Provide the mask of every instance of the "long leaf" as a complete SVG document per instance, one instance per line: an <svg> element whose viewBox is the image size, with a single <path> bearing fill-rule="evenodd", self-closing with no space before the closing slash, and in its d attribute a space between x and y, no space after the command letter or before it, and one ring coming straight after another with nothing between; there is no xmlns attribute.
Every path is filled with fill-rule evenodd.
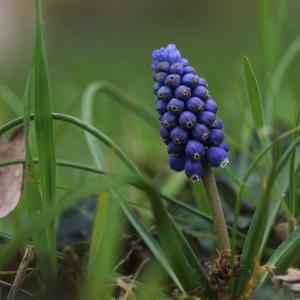
<svg viewBox="0 0 300 300"><path fill-rule="evenodd" d="M280 160L275 159L271 169L269 173L269 177L267 181L265 190L263 196L259 205L256 210L254 217L247 235L242 254L241 259L241 263L243 266L243 271L238 279L236 288L238 294L241 294L250 276L254 266L254 260L260 256L267 237L269 233L270 227L269 225L270 219L273 219L274 214L271 215L269 214L272 196L272 189L280 173L286 165L288 160L292 154L295 148L299 146L300 142L300 137L298 137L288 148L281 157ZM274 209L274 205L272 202L272 210ZM276 185L274 189L278 188Z"/></svg>
<svg viewBox="0 0 300 300"><path fill-rule="evenodd" d="M299 258L300 240L300 228L298 228L287 237L274 252L267 262L267 263L276 273L280 273L285 271L289 267ZM259 282L258 287L264 283L267 278L269 274L265 271L261 276Z"/></svg>
<svg viewBox="0 0 300 300"><path fill-rule="evenodd" d="M260 138L264 146L266 145L266 140L265 138L261 136L261 133L264 128L265 124L264 125L263 107L262 102L261 95L255 75L252 67L248 58L246 55L243 59L243 63L245 80L248 97L250 109L251 109L252 118L253 118L258 135Z"/></svg>
<svg viewBox="0 0 300 300"><path fill-rule="evenodd" d="M25 138L25 146L26 160L25 171L24 190L23 197L25 202L27 206L28 212L30 219L36 216L41 212L43 207L41 195L37 183L37 178L36 171L34 166L31 152L30 139L30 117L31 105L32 83L32 74L30 74L28 80L25 90L24 97L24 116ZM47 229L38 234L32 236L38 263L39 268L44 279L50 284L55 281L55 274L48 271L52 269L52 263L51 258L55 260L55 253L53 253L51 247L49 247L48 234Z"/></svg>
<svg viewBox="0 0 300 300"><path fill-rule="evenodd" d="M36 41L33 62L33 71L34 101L36 141L39 159L39 172L42 184L42 194L43 206L46 210L50 204L56 200L56 172L54 140L52 118L52 112L47 65L43 35L41 9L41 0L36 0ZM48 251L49 256L47 259L51 260L50 268L48 271L52 282L55 281L57 274L57 269L55 253L56 253L56 238L55 223L49 225L47 232L49 250Z"/></svg>

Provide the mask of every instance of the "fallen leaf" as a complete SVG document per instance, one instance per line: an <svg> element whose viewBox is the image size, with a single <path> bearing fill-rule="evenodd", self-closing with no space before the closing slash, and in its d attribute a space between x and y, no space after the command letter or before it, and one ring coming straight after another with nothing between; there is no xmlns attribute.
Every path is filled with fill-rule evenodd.
<svg viewBox="0 0 300 300"><path fill-rule="evenodd" d="M274 283L277 290L281 292L283 287L285 287L296 295L300 294L300 270L295 268L289 268L286 274L282 275L274 275L272 278L273 283Z"/></svg>
<svg viewBox="0 0 300 300"><path fill-rule="evenodd" d="M287 271L287 274L283 275L280 275L274 276L274 279L290 283L297 282L299 282L300 284L300 269L293 268L289 268Z"/></svg>
<svg viewBox="0 0 300 300"><path fill-rule="evenodd" d="M0 168L0 218L4 218L13 211L16 207L20 199L21 195L23 180L23 173L24 169L23 164L16 164ZM25 146L24 143L24 131L22 127L16 130L8 141L0 137L0 161L22 158L24 158L25 153L24 150Z"/></svg>

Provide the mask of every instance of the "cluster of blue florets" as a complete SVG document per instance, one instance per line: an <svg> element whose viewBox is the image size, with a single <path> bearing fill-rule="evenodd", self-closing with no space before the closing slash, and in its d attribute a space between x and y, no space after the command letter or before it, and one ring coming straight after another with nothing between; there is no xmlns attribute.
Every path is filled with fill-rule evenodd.
<svg viewBox="0 0 300 300"><path fill-rule="evenodd" d="M224 139L223 126L222 122L216 115L218 108L217 104L209 94L208 87L206 80L198 76L194 68L190 66L188 60L182 57L174 44L170 44L165 48L155 50L152 54L153 61L151 65L154 72L154 92L156 96L156 109L159 114L159 119L161 124L160 135L163 141L167 144L169 157L169 164L171 169L179 172L185 170L186 175L192 181L198 181L201 177L203 173L203 164L206 160L212 167L224 167L228 162L228 155L229 147Z"/></svg>

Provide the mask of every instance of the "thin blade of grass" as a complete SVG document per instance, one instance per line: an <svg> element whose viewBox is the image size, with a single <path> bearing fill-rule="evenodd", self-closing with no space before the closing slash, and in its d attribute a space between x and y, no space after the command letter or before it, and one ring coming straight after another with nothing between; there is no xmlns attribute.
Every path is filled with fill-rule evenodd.
<svg viewBox="0 0 300 300"><path fill-rule="evenodd" d="M169 263L163 251L160 246L157 242L148 231L146 228L133 213L131 209L126 204L124 200L122 200L121 204L122 208L126 215L128 219L138 233L149 248L154 256L157 260L162 266L172 279L181 292L185 291L184 290L184 289Z"/></svg>
<svg viewBox="0 0 300 300"><path fill-rule="evenodd" d="M104 81L96 81L98 82L91 83L86 89L83 96L83 102L88 101L93 102L98 92L103 92L109 95L114 100L125 108L138 116L146 121L148 125L149 125L157 131L158 125L157 119L155 113L146 108L144 104L136 100L128 94L119 88L112 84ZM88 97L91 100L87 100Z"/></svg>
<svg viewBox="0 0 300 300"><path fill-rule="evenodd" d="M258 83L256 78L252 67L248 57L244 56L243 60L244 74L249 103L250 109L257 133L260 139L263 146L267 145L267 141L263 134L263 130L265 129L264 117L263 112L263 108L260 90L259 91Z"/></svg>
<svg viewBox="0 0 300 300"><path fill-rule="evenodd" d="M43 209L41 195L37 183L37 177L31 153L30 138L30 119L31 105L32 83L32 74L30 74L28 80L25 90L24 97L24 116L25 138L25 144L26 164L25 168L24 191L23 197L27 207L30 218L34 217L39 215ZM55 251L53 254L51 247L49 246L48 233L47 229L40 233L32 236L39 268L43 277L50 285L54 283L56 279L56 275L53 269L53 261L55 261Z"/></svg>
<svg viewBox="0 0 300 300"><path fill-rule="evenodd" d="M283 55L278 64L271 79L270 84L269 92L267 93L266 102L266 115L267 119L270 123L272 122L273 108L273 104L275 100L275 96L279 94L280 89L282 86L282 82L285 77L286 73L288 69L299 53L300 49L300 35L298 35L289 46L286 51Z"/></svg>
<svg viewBox="0 0 300 300"><path fill-rule="evenodd" d="M300 241L300 228L298 228L288 236L280 245L274 252L268 260L266 264L275 272L279 274L286 271L299 257ZM262 285L266 280L270 274L268 272L264 272L261 276L258 285L258 287Z"/></svg>
<svg viewBox="0 0 300 300"><path fill-rule="evenodd" d="M96 230L99 228L101 229L100 236L101 241L98 241L98 249L96 249L92 265L89 266L89 272L86 278L85 286L82 290L80 299L84 300L85 299L98 300L100 294L102 299L108 299L111 297L114 287L116 279L116 275L112 271L118 260L122 231L122 220L120 212L120 205L116 199L106 199L102 197L99 204L100 205L98 211L103 208L102 214L94 226ZM108 196L109 192L108 191L100 195L106 194ZM98 226L97 222L101 222L102 223Z"/></svg>
<svg viewBox="0 0 300 300"><path fill-rule="evenodd" d="M271 170L270 170L263 195L252 221L246 238L241 257L241 263L244 271L238 279L237 282L236 290L239 296L241 294L249 278L254 267L254 260L260 257L265 243L270 230L270 220L273 221L274 213L270 214L271 199L273 199L272 204L272 211L276 205L274 202L272 191L273 186L276 184L276 180L280 173L286 165L295 148L299 146L300 142L300 136L294 141L293 141L286 151L281 156L277 148L278 141L273 144L273 152L275 153ZM277 199L276 203L281 203ZM279 187L276 185L274 190Z"/></svg>
<svg viewBox="0 0 300 300"><path fill-rule="evenodd" d="M297 204L296 197L297 199L296 192L296 186L297 174L295 166L296 150L297 149L295 149L291 156L289 171L289 183L290 181L289 188L289 194L288 203L293 219L296 220L297 218ZM296 127L299 126L300 122L300 106L296 117ZM296 224L289 224L290 230L292 231L295 225ZM299 135L299 131L293 135L293 139L296 139L297 135Z"/></svg>
<svg viewBox="0 0 300 300"><path fill-rule="evenodd" d="M186 291L197 291L203 289L213 298L212 292L210 288L208 279L204 270L196 256L173 219L164 206L158 194L150 187L145 186L145 190L149 197L152 207L159 233L161 243L164 251L170 263L176 274Z"/></svg>
<svg viewBox="0 0 300 300"><path fill-rule="evenodd" d="M19 233L15 240L12 240L6 243L0 250L0 264L2 268L14 257L16 253L23 243L27 240L32 236L36 236L44 230L46 230L50 223L51 225L56 217L60 215L64 211L77 204L83 197L94 194L96 190L103 192L107 191L113 186L117 186L123 183L125 178L117 177L112 178L108 177L102 180L100 184L98 178L90 180L90 182L80 189L73 193L71 193L61 201L50 204L47 211L43 210L31 218L28 223L24 225L22 229Z"/></svg>
<svg viewBox="0 0 300 300"><path fill-rule="evenodd" d="M50 204L56 200L56 165L52 118L52 109L51 104L49 82L45 49L43 37L41 0L35 0L36 10L36 41L33 62L33 71L32 75L33 85L33 93L35 117L34 123L35 125L36 141L39 159L39 174L42 185L41 192L43 204L43 208L46 209ZM57 278L56 249L56 236L55 223L52 223L47 230L48 244L48 258L51 263L48 271L53 282Z"/></svg>

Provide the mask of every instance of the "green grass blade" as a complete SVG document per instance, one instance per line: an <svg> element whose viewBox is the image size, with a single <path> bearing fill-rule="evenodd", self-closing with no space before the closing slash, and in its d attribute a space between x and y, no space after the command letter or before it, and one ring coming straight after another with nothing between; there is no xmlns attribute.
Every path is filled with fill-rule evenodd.
<svg viewBox="0 0 300 300"><path fill-rule="evenodd" d="M1 267L5 266L15 255L18 250L21 246L27 240L32 236L36 236L44 230L46 230L49 225L64 211L75 205L85 197L88 195L94 194L96 190L102 192L108 191L110 189L114 186L120 185L124 182L124 178L115 177L115 178L108 177L104 179L99 183L99 178L94 179L80 189L73 193L71 193L62 201L53 203L49 206L47 211L44 210L32 217L27 224L24 225L22 229L19 233L15 240L12 240L4 245L0 250L0 263Z"/></svg>
<svg viewBox="0 0 300 300"><path fill-rule="evenodd" d="M145 227L134 214L130 208L126 205L125 201L122 201L121 206L127 217L130 222L135 229L149 248L154 256L164 269L169 275L172 279L180 291L184 292L184 289L178 278L169 263L161 247L152 236Z"/></svg>
<svg viewBox="0 0 300 300"><path fill-rule="evenodd" d="M157 129L159 124L156 117L155 113L146 108L144 104L136 100L128 94L119 88L114 85L104 81L96 81L98 82L91 83L86 89L83 96L83 103L87 101L94 101L97 93L102 92L106 93L108 95L115 101L121 105L126 109L135 114L146 121L152 128ZM90 97L90 100L85 99Z"/></svg>
<svg viewBox="0 0 300 300"><path fill-rule="evenodd" d="M274 252L267 262L270 267L275 267L273 269L276 273L280 273L285 272L287 268L291 266L297 260L299 256L300 242L300 228L298 228L287 237ZM268 277L269 273L265 272L261 275L258 286L262 285Z"/></svg>
<svg viewBox="0 0 300 300"><path fill-rule="evenodd" d="M296 197L297 199L296 193L296 189L297 171L295 167L296 149L295 149L291 156L291 158L289 170L289 183L290 181L289 188L289 199L288 204L290 208L290 210L294 220L298 219L297 218L297 204ZM300 125L300 107L299 109L296 118L296 127ZM293 135L293 139L296 139L297 135L299 135L299 131ZM290 224L290 230L293 230L293 228L295 224Z"/></svg>
<svg viewBox="0 0 300 300"><path fill-rule="evenodd" d="M260 137L261 141L264 146L266 145L266 141L263 137L262 139L261 133L264 128L264 121L263 108L261 96L256 77L255 76L253 69L248 58L245 56L243 59L244 74L247 92L248 96L249 104L253 120L254 120L255 126L259 137Z"/></svg>
<svg viewBox="0 0 300 300"><path fill-rule="evenodd" d="M100 219L95 222L101 222L100 226L94 226L96 229L101 228L101 232L99 237L100 241L96 250L92 265L89 266L89 270L84 287L81 291L81 295L80 299L84 300L85 299L98 300L100 294L102 299L109 299L114 288L116 276L114 275L112 271L118 260L121 241L122 220L120 212L120 205L116 199L106 199L103 197L99 199L100 209L97 210L101 213L101 208L103 208L102 214ZM106 194L108 197L109 191L100 194L102 195Z"/></svg>
<svg viewBox="0 0 300 300"><path fill-rule="evenodd" d="M164 206L157 192L149 186L145 188L150 200L158 229L161 243L168 260L183 286L186 291L194 291L205 287L207 292L213 297L210 289L208 280L205 272L197 258L174 221Z"/></svg>
<svg viewBox="0 0 300 300"><path fill-rule="evenodd" d="M25 169L24 192L23 196L27 206L28 212L30 218L37 216L42 210L42 201L40 192L37 183L37 177L35 169L32 158L30 142L30 122L32 78L30 73L28 80L25 90L24 97L24 116L25 138L25 144L26 162ZM36 254L38 262L39 269L42 275L46 282L50 284L55 282L56 276L51 272L48 271L52 269L52 263L51 258L54 259L55 257L55 253L51 252L51 248L48 243L48 234L47 230L32 236Z"/></svg>
<svg viewBox="0 0 300 300"><path fill-rule="evenodd" d="M282 81L284 80L286 73L288 69L299 53L300 49L300 35L298 35L290 45L280 60L277 66L271 79L269 91L266 98L266 104L265 108L267 119L270 123L272 121L273 107L273 103L276 99L275 96L279 94L280 89L282 86Z"/></svg>
<svg viewBox="0 0 300 300"><path fill-rule="evenodd" d="M33 60L33 71L32 75L33 85L33 91L35 118L34 122L35 126L36 138L39 160L39 174L42 185L41 191L44 209L46 209L50 204L56 200L56 166L52 118L52 112L48 73L43 35L41 11L41 0L36 0L36 39L35 50ZM52 223L47 230L48 244L48 258L51 262L49 272L51 278L54 281L57 275L57 269L55 253L56 253L56 236L55 223Z"/></svg>
<svg viewBox="0 0 300 300"><path fill-rule="evenodd" d="M250 276L254 266L254 260L260 256L270 230L270 222L273 223L274 213L268 213L273 210L276 205L272 196L272 187L276 184L276 180L280 173L287 164L288 160L300 143L300 137L299 137L293 141L286 151L282 154L279 160L280 154L277 149L277 142L273 143L274 152L277 153L274 158L272 167L270 171L263 196L257 208L245 241L241 258L241 262L244 271L238 279L237 284L237 293L241 294ZM272 210L269 208L272 203ZM280 201L276 200L277 204Z"/></svg>

